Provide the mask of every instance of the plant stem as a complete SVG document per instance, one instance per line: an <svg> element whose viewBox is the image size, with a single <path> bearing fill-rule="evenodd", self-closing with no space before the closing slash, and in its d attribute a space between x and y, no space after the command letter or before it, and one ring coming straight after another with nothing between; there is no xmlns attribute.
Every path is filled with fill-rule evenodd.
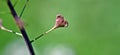
<svg viewBox="0 0 120 55"><path fill-rule="evenodd" d="M14 31L6 28L4 27L0 27L2 31L3 30L11 33L13 33L17 35L22 36L22 34Z"/></svg>
<svg viewBox="0 0 120 55"><path fill-rule="evenodd" d="M27 5L29 0L26 0L26 2L20 14L20 18L21 18L24 11Z"/></svg>
<svg viewBox="0 0 120 55"><path fill-rule="evenodd" d="M22 22L18 16L10 0L7 0L7 3L11 12L13 17L14 17L15 20L17 25L18 25L19 29L21 32L25 41L30 53L30 55L35 55L34 51L29 39L27 34L25 30Z"/></svg>
<svg viewBox="0 0 120 55"><path fill-rule="evenodd" d="M55 29L55 27L52 28L44 33L41 34L34 39L30 41L32 43L36 40L40 39L41 37Z"/></svg>

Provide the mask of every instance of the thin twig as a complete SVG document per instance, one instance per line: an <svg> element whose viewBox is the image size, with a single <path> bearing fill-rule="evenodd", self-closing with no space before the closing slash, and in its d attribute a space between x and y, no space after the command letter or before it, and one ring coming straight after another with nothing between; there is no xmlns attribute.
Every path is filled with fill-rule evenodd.
<svg viewBox="0 0 120 55"><path fill-rule="evenodd" d="M21 18L24 11L27 5L29 0L26 0L26 2L20 14L20 18Z"/></svg>
<svg viewBox="0 0 120 55"><path fill-rule="evenodd" d="M31 40L30 42L32 43L36 40L37 40L41 37L45 35L43 34L40 35L36 37L36 38Z"/></svg>
<svg viewBox="0 0 120 55"><path fill-rule="evenodd" d="M8 29L4 27L0 27L0 29L8 32L13 33L22 37L22 34L18 32L16 32L12 30Z"/></svg>
<svg viewBox="0 0 120 55"><path fill-rule="evenodd" d="M55 27L52 28L44 33L41 34L29 42L31 42L32 43L37 40L41 38L41 37L55 29Z"/></svg>
<svg viewBox="0 0 120 55"><path fill-rule="evenodd" d="M17 25L18 25L19 29L21 32L25 41L31 55L35 55L33 48L28 37L23 25L22 22L18 16L14 8L13 7L13 6L10 0L7 0L7 3L11 12L13 17L14 17L15 20Z"/></svg>

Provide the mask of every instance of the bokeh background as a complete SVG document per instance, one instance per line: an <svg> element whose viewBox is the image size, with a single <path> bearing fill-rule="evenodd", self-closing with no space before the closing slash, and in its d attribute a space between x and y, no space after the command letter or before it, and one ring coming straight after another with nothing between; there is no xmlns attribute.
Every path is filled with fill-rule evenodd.
<svg viewBox="0 0 120 55"><path fill-rule="evenodd" d="M28 35L29 35L30 40L34 39L35 37L48 30L54 25L56 16L58 14L62 14L69 23L69 27L65 28L59 28L49 33L40 39L36 41L33 43L32 44L34 48L36 55L120 55L120 0L30 0L28 3L26 8L21 19L22 19L25 25L26 30ZM29 53L23 39L19 36L12 33L7 32L2 30L0 30L0 55L29 55ZM0 0L0 18L1 18L3 22L3 26L9 29L13 30L17 32L20 32L17 26L16 25L14 20L12 16L9 12L10 12L9 8L8 8L6 0ZM18 0L18 3L16 4L15 9L19 15L26 1L27 0ZM14 5L17 0L11 0Z"/></svg>

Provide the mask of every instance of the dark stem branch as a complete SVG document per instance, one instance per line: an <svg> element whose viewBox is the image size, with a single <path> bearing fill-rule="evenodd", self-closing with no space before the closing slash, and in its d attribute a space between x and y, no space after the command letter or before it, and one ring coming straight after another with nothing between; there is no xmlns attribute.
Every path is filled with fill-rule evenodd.
<svg viewBox="0 0 120 55"><path fill-rule="evenodd" d="M26 32L22 23L15 10L13 7L13 6L10 0L7 0L7 3L12 14L12 15L14 18L16 22L16 23L18 26L22 34L28 48L31 55L35 55L33 48L28 37Z"/></svg>

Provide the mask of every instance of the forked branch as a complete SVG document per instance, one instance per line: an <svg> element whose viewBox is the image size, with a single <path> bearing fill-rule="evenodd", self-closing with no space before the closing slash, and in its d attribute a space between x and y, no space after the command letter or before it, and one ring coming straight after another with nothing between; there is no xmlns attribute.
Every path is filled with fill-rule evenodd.
<svg viewBox="0 0 120 55"><path fill-rule="evenodd" d="M24 28L24 26L22 22L16 12L10 0L7 0L7 3L12 14L12 16L13 16L16 23L19 28L19 29L21 32L25 41L31 55L35 55L34 51L29 39L27 34Z"/></svg>

